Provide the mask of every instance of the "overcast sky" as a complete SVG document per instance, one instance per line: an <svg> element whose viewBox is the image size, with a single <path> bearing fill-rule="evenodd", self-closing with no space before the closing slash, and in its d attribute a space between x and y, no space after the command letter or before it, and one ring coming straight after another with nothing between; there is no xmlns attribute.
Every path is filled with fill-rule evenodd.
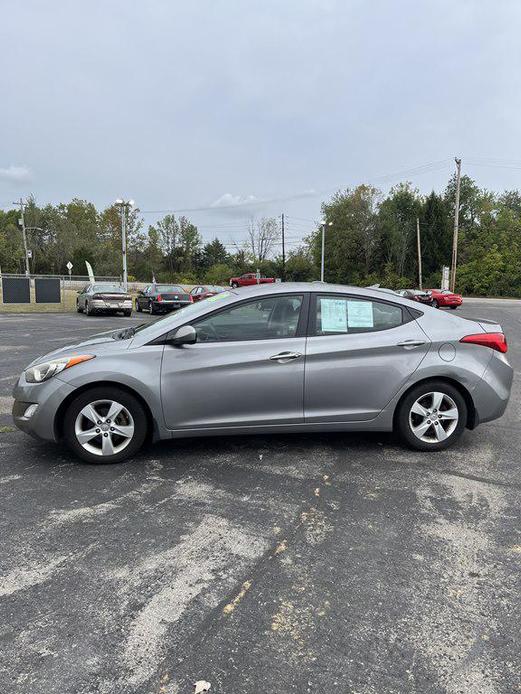
<svg viewBox="0 0 521 694"><path fill-rule="evenodd" d="M308 231L308 219L319 219L321 202L332 190L366 181L378 183L384 190L399 179L409 179L423 191L443 188L453 168L453 155L463 156L463 171L476 178L479 184L496 190L521 186L521 4L516 0L387 0L183 0L148 0L140 2L105 0L0 0L0 207L7 208L13 199L33 193L40 203L66 201L79 196L103 208L119 196L135 199L141 211L198 208L211 210L187 213L207 237L241 238L243 221L251 216L287 214L289 233L296 237ZM402 176L381 177L433 162L443 162ZM159 215L145 214L150 222Z"/></svg>

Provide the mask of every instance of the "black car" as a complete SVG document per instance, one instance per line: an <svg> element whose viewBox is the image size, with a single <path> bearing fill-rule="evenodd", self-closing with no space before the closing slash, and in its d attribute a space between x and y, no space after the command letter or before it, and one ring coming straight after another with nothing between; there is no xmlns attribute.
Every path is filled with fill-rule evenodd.
<svg viewBox="0 0 521 694"><path fill-rule="evenodd" d="M146 311L152 314L169 312L183 307L193 302L192 297L182 287L177 285L157 284L150 284L136 296L136 310L139 312Z"/></svg>

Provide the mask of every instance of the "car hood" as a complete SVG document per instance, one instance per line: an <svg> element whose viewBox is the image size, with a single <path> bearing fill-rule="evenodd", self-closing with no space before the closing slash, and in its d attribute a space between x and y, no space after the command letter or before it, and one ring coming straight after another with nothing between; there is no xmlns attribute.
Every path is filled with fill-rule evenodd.
<svg viewBox="0 0 521 694"><path fill-rule="evenodd" d="M130 345L133 339L115 339L113 336L121 330L111 330L103 333L96 334L86 339L79 342L66 345L38 357L31 362L27 368L31 366L48 360L52 358L59 358L65 356L72 356L85 353L92 354L97 356L105 353L126 350Z"/></svg>

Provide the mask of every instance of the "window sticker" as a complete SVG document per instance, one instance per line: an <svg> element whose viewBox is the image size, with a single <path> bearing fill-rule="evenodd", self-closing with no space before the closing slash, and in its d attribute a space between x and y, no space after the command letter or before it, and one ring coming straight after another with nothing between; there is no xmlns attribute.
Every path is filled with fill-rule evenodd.
<svg viewBox="0 0 521 694"><path fill-rule="evenodd" d="M353 301L347 300L347 306L348 328L374 328L373 309L372 301L361 301L359 300Z"/></svg>
<svg viewBox="0 0 521 694"><path fill-rule="evenodd" d="M213 302L226 298L230 296L230 292L222 292L209 297L205 300L205 303Z"/></svg>
<svg viewBox="0 0 521 694"><path fill-rule="evenodd" d="M330 332L347 333L347 305L345 299L340 299L320 298L321 322L321 332Z"/></svg>

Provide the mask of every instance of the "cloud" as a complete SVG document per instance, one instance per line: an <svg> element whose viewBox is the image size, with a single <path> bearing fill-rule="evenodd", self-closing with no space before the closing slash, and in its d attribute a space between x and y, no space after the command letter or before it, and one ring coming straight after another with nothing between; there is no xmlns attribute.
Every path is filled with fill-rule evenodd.
<svg viewBox="0 0 521 694"><path fill-rule="evenodd" d="M212 203L211 207L219 208L228 207L235 207L254 204L257 204L263 202L253 195L244 196L238 195L234 195L230 193L225 193Z"/></svg>
<svg viewBox="0 0 521 694"><path fill-rule="evenodd" d="M28 167L24 166L15 166L11 165L6 168L0 168L0 181L5 181L11 183L19 184L24 183L31 180L32 175L31 171Z"/></svg>

